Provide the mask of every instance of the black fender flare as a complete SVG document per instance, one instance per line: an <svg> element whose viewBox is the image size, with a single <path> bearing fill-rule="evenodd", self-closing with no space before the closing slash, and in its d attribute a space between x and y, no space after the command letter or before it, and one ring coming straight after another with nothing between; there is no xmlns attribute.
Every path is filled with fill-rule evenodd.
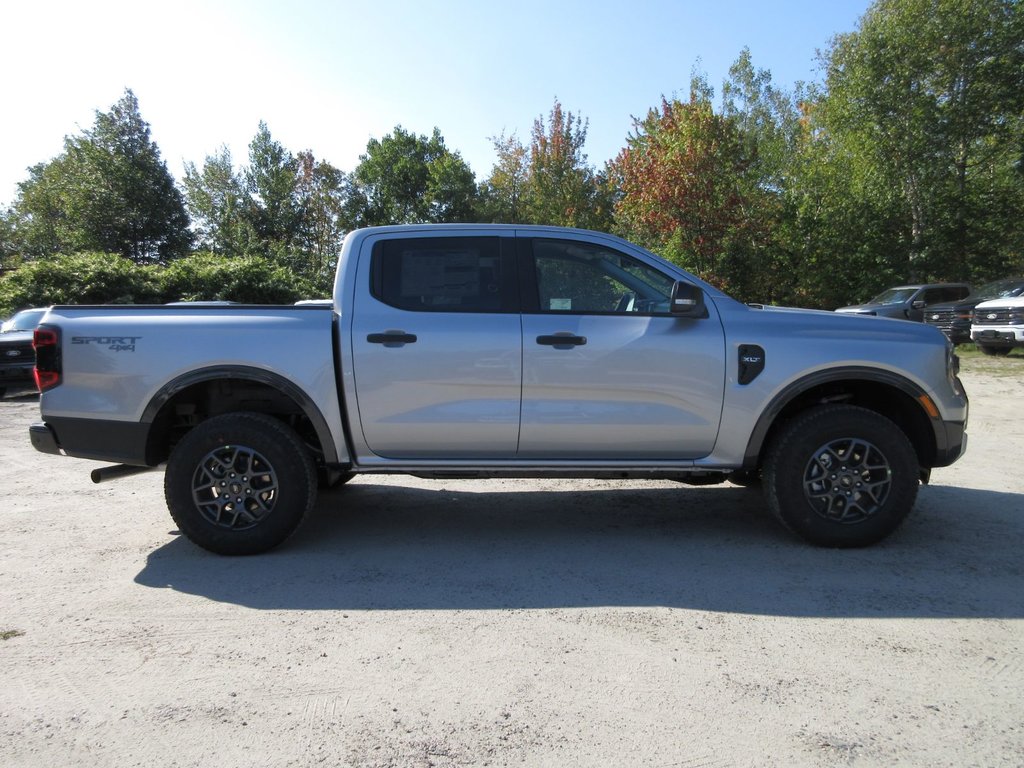
<svg viewBox="0 0 1024 768"><path fill-rule="evenodd" d="M778 417L791 402L807 391L830 382L859 381L885 385L900 390L916 402L932 427L938 452L944 449L946 441L946 431L941 420L929 417L919 398L928 394L910 379L889 371L861 366L846 366L812 373L789 384L775 395L761 414L751 434L744 456L743 467L750 470L757 466L759 456L768 434Z"/></svg>
<svg viewBox="0 0 1024 768"><path fill-rule="evenodd" d="M196 384L219 380L244 380L266 385L284 394L295 402L312 424L322 447L325 462L329 464L339 462L333 436L325 418L312 398L296 384L277 373L249 366L218 366L198 369L179 376L163 385L150 400L143 412L141 423L152 425L160 411L176 394Z"/></svg>

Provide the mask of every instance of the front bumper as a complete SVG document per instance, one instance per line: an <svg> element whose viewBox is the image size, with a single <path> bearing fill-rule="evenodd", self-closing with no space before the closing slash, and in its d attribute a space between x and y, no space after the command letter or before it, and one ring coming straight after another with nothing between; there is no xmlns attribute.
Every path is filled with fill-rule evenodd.
<svg viewBox="0 0 1024 768"><path fill-rule="evenodd" d="M30 362L26 364L8 365L0 365L0 386L26 385L30 385L34 386L34 363Z"/></svg>
<svg viewBox="0 0 1024 768"><path fill-rule="evenodd" d="M1003 326L1001 327L990 327L972 328L971 337L973 341L982 343L999 344L1004 344L1016 346L1024 345L1024 328Z"/></svg>

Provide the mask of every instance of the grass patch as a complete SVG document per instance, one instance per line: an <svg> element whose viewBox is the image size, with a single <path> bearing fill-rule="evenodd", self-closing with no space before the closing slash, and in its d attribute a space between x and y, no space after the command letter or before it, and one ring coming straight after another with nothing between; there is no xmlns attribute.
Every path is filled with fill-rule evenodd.
<svg viewBox="0 0 1024 768"><path fill-rule="evenodd" d="M961 370L967 373L979 373L997 376L1016 377L1024 376L1024 347L1013 349L1008 356L1004 357L985 355L973 344L962 344L957 346L955 351L961 361Z"/></svg>
<svg viewBox="0 0 1024 768"><path fill-rule="evenodd" d="M4 630L0 632L0 640L7 640L24 635L24 632L19 630Z"/></svg>

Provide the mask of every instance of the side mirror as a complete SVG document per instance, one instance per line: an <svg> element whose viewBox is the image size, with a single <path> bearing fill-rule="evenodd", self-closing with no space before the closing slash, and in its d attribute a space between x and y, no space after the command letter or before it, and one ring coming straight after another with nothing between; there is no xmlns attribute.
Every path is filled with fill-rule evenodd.
<svg viewBox="0 0 1024 768"><path fill-rule="evenodd" d="M707 316L707 310L704 302L702 289L698 286L684 281L676 281L673 286L670 301L670 314L681 317L702 318Z"/></svg>
<svg viewBox="0 0 1024 768"><path fill-rule="evenodd" d="M923 309L926 305L925 300L917 300L912 303L912 309Z"/></svg>

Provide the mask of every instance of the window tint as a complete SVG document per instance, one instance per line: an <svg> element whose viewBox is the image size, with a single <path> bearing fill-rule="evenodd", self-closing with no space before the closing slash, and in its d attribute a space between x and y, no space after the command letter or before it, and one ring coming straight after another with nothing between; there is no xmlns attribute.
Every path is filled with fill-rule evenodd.
<svg viewBox="0 0 1024 768"><path fill-rule="evenodd" d="M468 312L507 312L514 301L509 295L509 279L512 274L503 257L499 238L434 238L385 240L375 246L372 264L372 292L375 297L396 308L414 311Z"/></svg>
<svg viewBox="0 0 1024 768"><path fill-rule="evenodd" d="M539 309L543 312L600 313L668 313L669 300L674 280L630 256L595 245L568 241L534 240L533 251Z"/></svg>

